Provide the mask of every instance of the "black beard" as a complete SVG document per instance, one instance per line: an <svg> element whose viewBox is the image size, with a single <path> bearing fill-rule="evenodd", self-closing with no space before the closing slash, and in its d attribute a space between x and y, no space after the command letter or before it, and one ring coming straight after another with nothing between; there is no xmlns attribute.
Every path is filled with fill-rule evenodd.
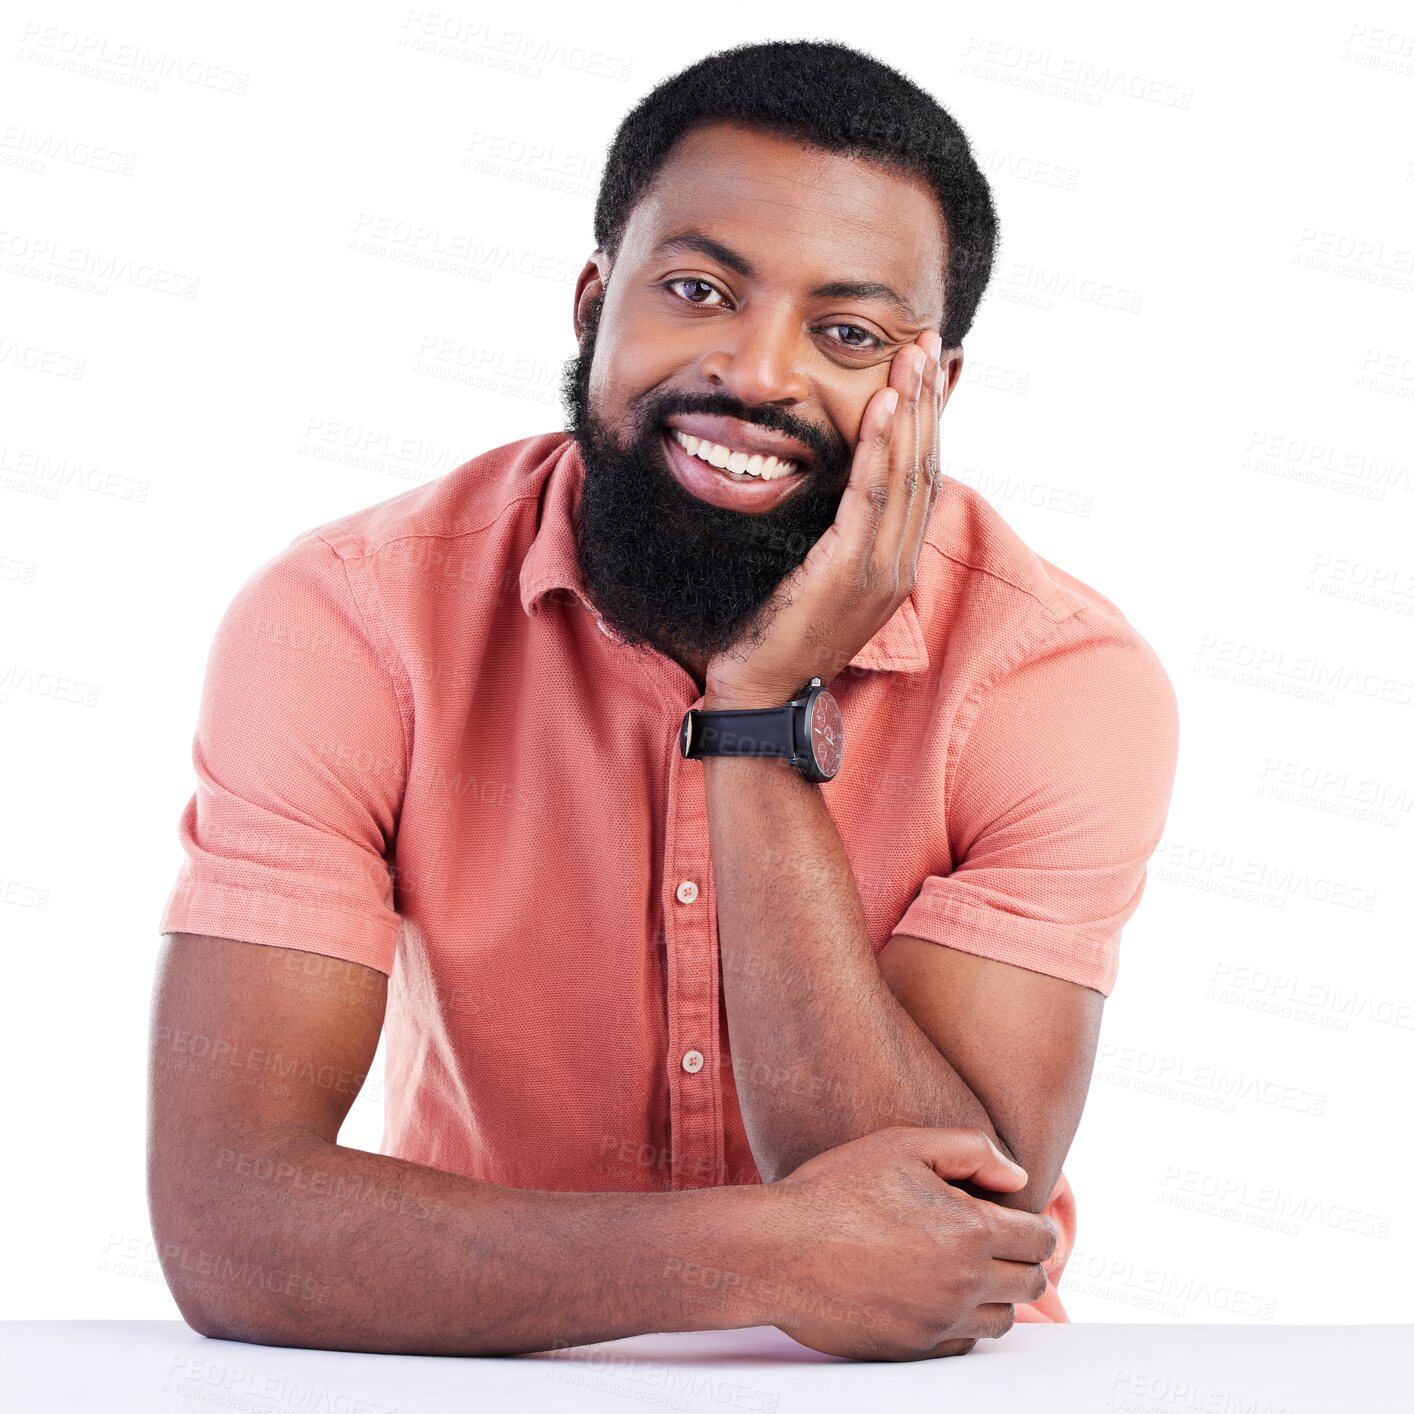
<svg viewBox="0 0 1414 1414"><path fill-rule="evenodd" d="M588 309L580 354L566 363L561 387L570 433L578 444L585 471L575 532L578 557L588 593L601 617L630 645L652 647L680 661L712 658L740 640L753 645L769 623L773 593L833 522L848 477L849 449L825 443L816 431L740 405L727 395L646 397L635 409L635 429L629 445L621 448L589 406L589 385L603 295ZM702 501L679 484L667 466L663 419L675 413L723 414L789 432L813 451L813 461L799 473L803 479L780 504L764 512L738 512Z"/></svg>

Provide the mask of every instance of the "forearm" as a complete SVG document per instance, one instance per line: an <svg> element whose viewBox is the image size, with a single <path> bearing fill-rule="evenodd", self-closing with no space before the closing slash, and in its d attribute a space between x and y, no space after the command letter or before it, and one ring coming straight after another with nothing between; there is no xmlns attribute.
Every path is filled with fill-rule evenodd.
<svg viewBox="0 0 1414 1414"><path fill-rule="evenodd" d="M746 1132L762 1177L769 1182L826 1149L893 1124L980 1127L1008 1153L981 1102L890 991L873 954L852 868L820 790L780 760L708 756L704 762L723 979L735 1083Z"/></svg>
<svg viewBox="0 0 1414 1414"><path fill-rule="evenodd" d="M756 1278L778 1254L766 1214L779 1209L778 1197L757 1186L646 1193L568 1193L503 1187L327 1142L311 1132L258 1148L222 1147L185 1176L191 1218L166 1222L157 1239L169 1284L187 1321L208 1336L265 1344L386 1353L470 1355L540 1351L650 1332L726 1328L776 1323L770 1288ZM708 1287L703 1268L742 1277Z"/></svg>

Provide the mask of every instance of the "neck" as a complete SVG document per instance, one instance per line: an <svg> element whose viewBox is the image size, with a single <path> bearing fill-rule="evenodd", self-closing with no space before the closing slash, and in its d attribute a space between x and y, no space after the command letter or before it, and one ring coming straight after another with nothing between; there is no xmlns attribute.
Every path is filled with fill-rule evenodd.
<svg viewBox="0 0 1414 1414"><path fill-rule="evenodd" d="M708 660L705 656L701 655L694 656L673 654L669 654L692 678L700 694L705 692L706 669Z"/></svg>

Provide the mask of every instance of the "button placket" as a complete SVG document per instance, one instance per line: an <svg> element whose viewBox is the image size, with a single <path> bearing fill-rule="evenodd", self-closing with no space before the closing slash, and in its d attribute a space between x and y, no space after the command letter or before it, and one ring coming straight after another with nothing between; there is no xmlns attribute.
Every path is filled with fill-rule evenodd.
<svg viewBox="0 0 1414 1414"><path fill-rule="evenodd" d="M716 1061L719 1024L713 911L706 906L706 879L710 869L710 849L704 785L698 763L682 761L674 739L668 771L668 819L662 877L672 882L666 925L668 948L668 1050L672 1188L683 1189L710 1186L717 1182L722 1160L720 1071Z"/></svg>

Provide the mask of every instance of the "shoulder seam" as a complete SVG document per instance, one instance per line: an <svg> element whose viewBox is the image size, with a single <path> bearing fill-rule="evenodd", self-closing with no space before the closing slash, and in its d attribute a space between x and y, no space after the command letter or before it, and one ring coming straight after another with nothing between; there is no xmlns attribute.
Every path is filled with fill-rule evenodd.
<svg viewBox="0 0 1414 1414"><path fill-rule="evenodd" d="M510 511L519 506L522 502L539 500L540 490L515 496L487 520L478 525L455 531L421 530L393 534L371 546L364 546L359 553L345 552L326 538L323 531L333 527L325 527L308 533L317 535L342 560L356 560L372 558L389 546L407 540L428 538L453 539L481 533L493 526Z"/></svg>
<svg viewBox="0 0 1414 1414"><path fill-rule="evenodd" d="M995 686L998 680L1020 665L1049 640L1055 638L1068 623L1091 610L1094 606L1081 604L1065 616L1019 637L1008 654L984 677L978 680L969 691L955 714L953 734L945 757L943 792L946 812L950 818L953 802L953 788L958 765L970 740L972 730L986 696Z"/></svg>
<svg viewBox="0 0 1414 1414"><path fill-rule="evenodd" d="M388 679L398 706L404 746L404 778L406 782L411 770L411 747L408 718L412 706L404 704L404 695L395 681L386 655L393 654L392 644L384 626L380 625L380 632L376 633L369 621L349 574L348 559L364 559L364 556L344 557L317 529L309 533L334 554L343 572L350 601L366 636L376 652L380 665Z"/></svg>
<svg viewBox="0 0 1414 1414"><path fill-rule="evenodd" d="M925 539L923 543L942 558L976 573L982 574L1009 587L1032 600L1058 624L1079 610L1073 610L1062 618L1055 618L1053 608L1033 590L1023 585L1018 584L988 567L974 564L947 550L930 540Z"/></svg>

